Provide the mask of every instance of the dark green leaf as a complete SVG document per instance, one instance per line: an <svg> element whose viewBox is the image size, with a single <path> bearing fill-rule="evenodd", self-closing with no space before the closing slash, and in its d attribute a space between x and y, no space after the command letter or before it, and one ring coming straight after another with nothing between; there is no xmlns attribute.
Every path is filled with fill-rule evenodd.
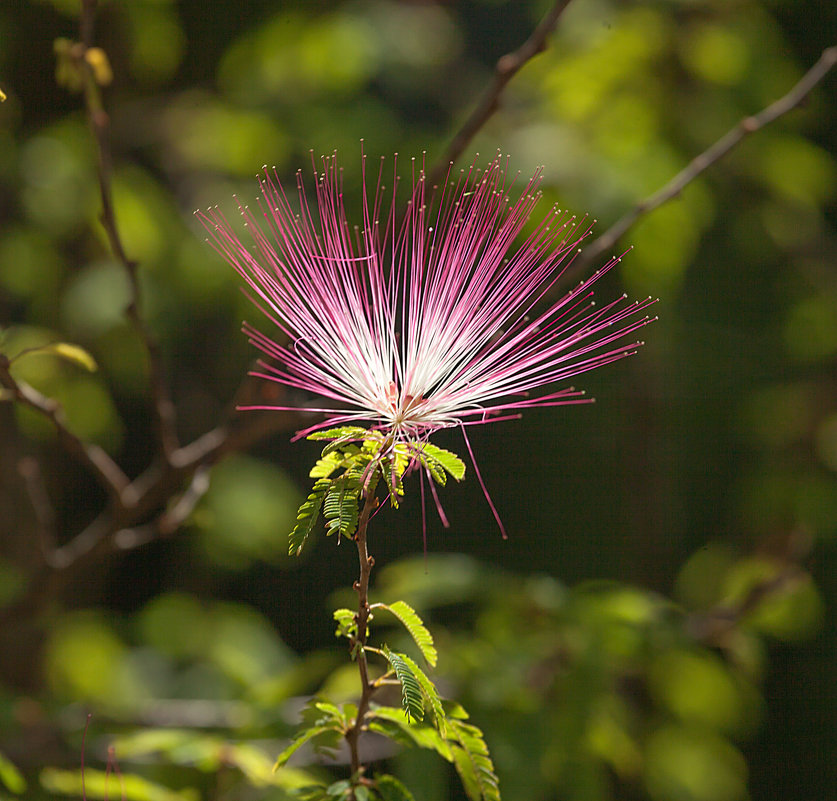
<svg viewBox="0 0 837 801"><path fill-rule="evenodd" d="M376 787L380 796L383 801L415 801L414 797L406 787L397 779L393 776L384 774L376 777Z"/></svg>
<svg viewBox="0 0 837 801"><path fill-rule="evenodd" d="M387 737L397 743L408 747L415 746L425 749L434 750L450 763L453 759L449 744L441 737L436 729L427 725L410 723L403 709L391 707L374 707L369 711L368 726L370 731L374 731Z"/></svg>
<svg viewBox="0 0 837 801"><path fill-rule="evenodd" d="M406 665L418 683L423 697L429 704L433 712L435 724L443 738L446 736L446 716L439 696L434 684L412 659L403 653L398 655Z"/></svg>
<svg viewBox="0 0 837 801"><path fill-rule="evenodd" d="M287 763L288 759L303 745L308 742L326 735L332 736L336 732L340 733L339 729L333 725L321 725L305 729L298 733L289 745L281 752L277 758L274 769L278 769Z"/></svg>
<svg viewBox="0 0 837 801"><path fill-rule="evenodd" d="M352 477L345 475L331 482L323 504L323 512L328 524L328 534L338 533L343 536L352 536L358 524L360 487L359 482Z"/></svg>
<svg viewBox="0 0 837 801"><path fill-rule="evenodd" d="M299 508L297 516L297 523L289 537L289 555L299 555L318 518L327 493L332 483L329 479L321 478L316 481L308 497Z"/></svg>
<svg viewBox="0 0 837 801"><path fill-rule="evenodd" d="M313 432L306 437L310 440L332 440L349 438L350 437L356 440L362 440L372 436L373 433L362 427L356 426L342 426L315 432Z"/></svg>
<svg viewBox="0 0 837 801"><path fill-rule="evenodd" d="M481 730L474 726L461 720L454 719L449 721L449 739L451 743L455 766L470 801L500 801L499 782Z"/></svg>
<svg viewBox="0 0 837 801"><path fill-rule="evenodd" d="M410 720L422 721L424 717L424 702L420 683L409 664L409 660L402 654L391 651L384 645L383 653L392 666L402 687L402 701L405 712Z"/></svg>

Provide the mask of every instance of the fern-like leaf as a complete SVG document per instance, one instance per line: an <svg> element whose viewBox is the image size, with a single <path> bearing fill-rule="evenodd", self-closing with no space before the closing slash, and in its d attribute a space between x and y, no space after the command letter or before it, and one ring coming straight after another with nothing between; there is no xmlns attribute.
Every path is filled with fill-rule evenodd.
<svg viewBox="0 0 837 801"><path fill-rule="evenodd" d="M449 722L449 737L452 747L454 763L467 795L471 801L500 801L499 781L481 730L465 721L454 719Z"/></svg>
<svg viewBox="0 0 837 801"><path fill-rule="evenodd" d="M404 654L399 654L400 658L410 670L418 683L423 697L429 705L433 713L435 724L442 738L446 736L446 715L440 698L434 684L421 669L411 658Z"/></svg>
<svg viewBox="0 0 837 801"><path fill-rule="evenodd" d="M364 428L359 426L341 426L334 428L314 432L308 435L306 439L313 440L334 440L351 438L355 440L362 440L370 436L371 432Z"/></svg>
<svg viewBox="0 0 837 801"><path fill-rule="evenodd" d="M403 470L399 470L397 462L389 459L383 459L379 468L380 473L383 477L387 487L390 501L390 505L394 508L398 508L399 502L398 498L404 495L403 482L402 480Z"/></svg>
<svg viewBox="0 0 837 801"><path fill-rule="evenodd" d="M422 721L424 717L424 699L419 681L409 664L409 659L402 654L390 651L385 645L382 651L393 668L402 688L402 705L410 721Z"/></svg>
<svg viewBox="0 0 837 801"><path fill-rule="evenodd" d="M416 443L417 452L420 460L437 483L444 485L446 481L444 471L450 474L456 481L460 481L464 478L466 470L465 464L456 454L429 443Z"/></svg>
<svg viewBox="0 0 837 801"><path fill-rule="evenodd" d="M403 709L392 707L379 707L373 705L368 714L368 728L404 746L412 746L435 751L447 761L452 762L453 758L449 743L430 725L411 723Z"/></svg>
<svg viewBox="0 0 837 801"><path fill-rule="evenodd" d="M345 474L339 478L331 482L323 504L323 512L327 522L329 534L337 533L343 536L353 536L357 526L359 513L359 500L360 490L359 483L350 476Z"/></svg>
<svg viewBox="0 0 837 801"><path fill-rule="evenodd" d="M320 478L315 483L310 494L300 507L297 516L297 522L289 537L289 555L294 556L299 554L317 521L328 490L332 483L328 478Z"/></svg>
<svg viewBox="0 0 837 801"><path fill-rule="evenodd" d="M402 623L417 645L427 663L432 667L436 667L438 655L432 636L415 610L403 601L398 601L390 605L384 604L376 604L374 608L383 608L390 612Z"/></svg>

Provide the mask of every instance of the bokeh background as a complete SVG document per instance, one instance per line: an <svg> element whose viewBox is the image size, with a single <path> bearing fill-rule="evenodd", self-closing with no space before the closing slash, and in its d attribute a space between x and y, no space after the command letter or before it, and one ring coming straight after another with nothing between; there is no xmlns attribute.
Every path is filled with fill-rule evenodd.
<svg viewBox="0 0 837 801"><path fill-rule="evenodd" d="M837 246L835 237L837 76L831 75L799 109L748 139L666 206L642 219L618 244L635 248L601 292L661 298L640 354L579 380L596 405L530 412L521 421L472 430L474 452L510 536L503 542L475 479L443 490L449 530L430 514L425 558L417 490L397 513L381 513L371 532L378 597L411 602L431 624L442 654L437 676L486 732L507 799L702 801L825 799L837 791L837 631L834 624L837 512ZM126 250L140 265L145 317L161 346L184 443L222 422L254 356L239 330L242 319L256 320L231 271L207 245L191 211L214 203L234 215L234 197L256 198L255 172L267 162L289 179L316 154L339 152L350 210L358 208L360 152L438 157L490 79L494 62L524 41L550 4L533 0L285 2L281 0L112 0L99 8L95 41L107 52L115 77L103 96L112 122L114 203ZM273 777L268 767L292 729L299 698L321 691L339 698L351 693L329 611L343 602L356 572L354 549L319 536L300 560L286 557L286 539L318 449L281 431L215 465L208 491L180 531L122 555L88 564L36 615L4 619L0 636L0 755L0 779L9 794L40 798L75 794L85 712L93 710L86 762L101 767L112 743L136 798L283 799L295 783L332 769L310 762ZM464 158L505 152L524 175L545 164L544 201L596 217L601 232L744 117L784 94L837 36L837 6L817 0L573 0L546 49L516 77ZM146 468L154 448L144 351L123 310L130 294L124 269L111 258L101 226L94 149L79 97L56 84L53 41L78 38L77 0L4 0L0 13L0 234L0 321L5 355L59 339L84 346L100 365L95 373L51 355L22 359L14 374L63 404L71 430L106 449L132 477ZM21 458L37 457L55 512L58 542L66 542L100 512L105 494L37 415L4 402L0 409L0 604L14 604L38 569L37 525L20 476ZM389 762L421 801L462 797L455 778L439 760L405 752ZM463 451L454 434L437 443ZM101 791L90 774L88 797Z"/></svg>

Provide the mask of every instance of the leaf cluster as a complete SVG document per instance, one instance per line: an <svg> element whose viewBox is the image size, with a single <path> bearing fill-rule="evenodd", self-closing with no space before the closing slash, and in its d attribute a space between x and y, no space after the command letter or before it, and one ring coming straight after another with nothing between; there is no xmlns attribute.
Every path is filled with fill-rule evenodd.
<svg viewBox="0 0 837 801"><path fill-rule="evenodd" d="M375 654L385 659L387 670L371 684L374 691L394 682L401 688L402 708L371 703L364 720L364 729L386 737L401 746L427 749L435 752L454 766L471 801L500 801L498 781L482 732L475 726L466 722L468 715L460 705L443 701L432 679L408 654L391 650L385 643L379 648L365 644L362 649L366 655ZM276 768L283 767L298 750L308 743L318 750L334 748L341 738L349 737L356 725L358 709L354 704L335 705L315 698L303 713L303 726L278 758ZM370 780L358 777L332 784L305 787L299 797L308 801L327 801L331 799L366 799L370 801L409 801L414 797L396 778L385 775ZM416 611L402 600L391 604L377 603L370 606L370 622L378 612L387 612L405 628L428 667L436 667L438 656L432 635ZM357 615L351 610L341 607L333 613L337 626L336 635L347 639L358 649Z"/></svg>
<svg viewBox="0 0 837 801"><path fill-rule="evenodd" d="M458 481L465 477L465 463L453 453L426 442L397 442L383 432L355 426L342 426L309 434L309 439L328 442L310 473L315 482L310 493L298 510L296 523L289 537L289 555L299 555L322 514L325 520L327 535L354 537L358 524L360 500L374 492L379 481L383 479L391 506L398 508L399 500L404 495L403 478L413 468L420 467L438 484L444 486L449 475Z"/></svg>

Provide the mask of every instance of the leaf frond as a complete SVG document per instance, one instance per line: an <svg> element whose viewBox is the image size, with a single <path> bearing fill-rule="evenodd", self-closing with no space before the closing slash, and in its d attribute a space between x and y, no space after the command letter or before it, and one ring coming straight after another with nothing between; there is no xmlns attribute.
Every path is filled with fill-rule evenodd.
<svg viewBox="0 0 837 801"><path fill-rule="evenodd" d="M449 720L449 737L452 747L454 763L467 795L471 801L500 801L499 781L481 730L475 726L459 719Z"/></svg>
<svg viewBox="0 0 837 801"><path fill-rule="evenodd" d="M415 610L403 601L398 601L392 604L380 604L375 607L385 609L395 616L402 624L415 642L427 664L434 668L437 664L438 654L432 636Z"/></svg>
<svg viewBox="0 0 837 801"><path fill-rule="evenodd" d="M297 522L289 537L289 555L294 556L299 555L306 541L317 521L327 493L332 483L328 478L320 478L315 483L310 494L300 507L297 514Z"/></svg>

